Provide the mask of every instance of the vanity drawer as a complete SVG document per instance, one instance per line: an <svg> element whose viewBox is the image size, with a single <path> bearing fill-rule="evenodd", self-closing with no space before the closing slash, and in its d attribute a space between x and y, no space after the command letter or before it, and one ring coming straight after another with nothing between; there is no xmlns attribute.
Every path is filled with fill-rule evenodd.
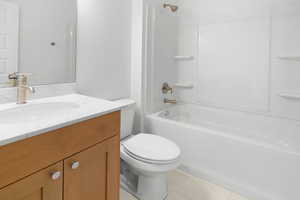
<svg viewBox="0 0 300 200"><path fill-rule="evenodd" d="M119 135L120 131L120 112L116 112L82 122L30 138L0 147L0 188L19 180L35 172L73 155L116 135Z"/></svg>

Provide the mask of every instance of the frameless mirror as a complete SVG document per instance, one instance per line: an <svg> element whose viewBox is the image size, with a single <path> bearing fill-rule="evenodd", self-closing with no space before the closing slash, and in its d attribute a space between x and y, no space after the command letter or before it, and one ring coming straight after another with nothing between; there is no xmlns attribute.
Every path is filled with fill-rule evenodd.
<svg viewBox="0 0 300 200"><path fill-rule="evenodd" d="M76 66L76 44L77 22L77 0L0 0L0 87L8 87L9 85L7 74L15 72L30 73L29 80L30 84L36 85L75 82Z"/></svg>

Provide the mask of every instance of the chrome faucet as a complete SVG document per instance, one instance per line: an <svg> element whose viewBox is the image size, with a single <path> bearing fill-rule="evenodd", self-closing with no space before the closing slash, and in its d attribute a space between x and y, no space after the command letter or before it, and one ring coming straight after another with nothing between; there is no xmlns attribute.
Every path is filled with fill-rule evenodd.
<svg viewBox="0 0 300 200"><path fill-rule="evenodd" d="M33 87L28 86L27 83L28 77L27 79L27 74L17 73L13 73L8 76L8 77L10 80L14 80L15 82L14 84L17 88L17 104L26 104L27 102L27 91L32 92L30 93L35 93L35 88Z"/></svg>

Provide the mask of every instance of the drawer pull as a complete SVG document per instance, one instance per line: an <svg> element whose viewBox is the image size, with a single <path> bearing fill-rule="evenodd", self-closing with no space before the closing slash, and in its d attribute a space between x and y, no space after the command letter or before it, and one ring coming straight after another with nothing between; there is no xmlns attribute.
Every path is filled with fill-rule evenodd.
<svg viewBox="0 0 300 200"><path fill-rule="evenodd" d="M74 161L76 162L72 162L71 167L73 170L74 170L78 168L79 168L80 164L78 161Z"/></svg>
<svg viewBox="0 0 300 200"><path fill-rule="evenodd" d="M60 178L61 174L61 173L62 172L58 171L51 174L52 181L53 180L58 180Z"/></svg>

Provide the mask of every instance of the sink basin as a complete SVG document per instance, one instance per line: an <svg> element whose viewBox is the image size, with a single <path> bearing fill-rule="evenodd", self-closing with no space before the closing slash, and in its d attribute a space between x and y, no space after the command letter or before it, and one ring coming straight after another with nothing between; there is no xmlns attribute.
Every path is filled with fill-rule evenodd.
<svg viewBox="0 0 300 200"><path fill-rule="evenodd" d="M25 105L18 105L14 103L0 104L0 147L7 144L25 139L59 129L68 126L95 118L114 112L121 111L122 105L102 99L95 98L74 93L65 95L33 99Z"/></svg>
<svg viewBox="0 0 300 200"><path fill-rule="evenodd" d="M35 103L23 105L16 105L15 107L3 110L1 110L0 115L0 124L23 123L29 122L38 121L41 119L47 119L55 117L61 114L64 114L73 110L76 109L80 108L80 105L75 103L67 102L49 102L47 103Z"/></svg>

